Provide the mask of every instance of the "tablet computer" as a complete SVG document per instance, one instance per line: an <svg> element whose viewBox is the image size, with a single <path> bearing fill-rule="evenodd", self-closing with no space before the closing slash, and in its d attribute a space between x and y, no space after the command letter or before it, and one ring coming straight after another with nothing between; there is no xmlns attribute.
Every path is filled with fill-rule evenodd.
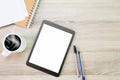
<svg viewBox="0 0 120 80"><path fill-rule="evenodd" d="M25 63L29 66L42 71L57 77L59 76L64 63L66 57L72 41L75 34L75 31L72 30L56 24L46 20L43 21L37 36L36 40L32 49L29 56L27 62Z"/></svg>

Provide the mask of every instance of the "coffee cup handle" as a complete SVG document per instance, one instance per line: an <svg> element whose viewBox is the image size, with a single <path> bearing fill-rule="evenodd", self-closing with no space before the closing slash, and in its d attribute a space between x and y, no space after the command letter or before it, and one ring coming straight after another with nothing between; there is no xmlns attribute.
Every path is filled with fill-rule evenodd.
<svg viewBox="0 0 120 80"><path fill-rule="evenodd" d="M4 55L5 57L10 55L12 53L9 51L4 50L2 53L3 57Z"/></svg>

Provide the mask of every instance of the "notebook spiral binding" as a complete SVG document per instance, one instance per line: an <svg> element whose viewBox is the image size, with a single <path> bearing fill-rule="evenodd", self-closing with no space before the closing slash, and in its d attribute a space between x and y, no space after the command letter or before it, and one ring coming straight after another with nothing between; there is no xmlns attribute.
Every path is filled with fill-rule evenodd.
<svg viewBox="0 0 120 80"><path fill-rule="evenodd" d="M29 19L28 19L26 24L27 28L31 28L29 27L32 26L34 18L39 6L40 2L40 0L36 0L36 1L33 6L29 16L30 16Z"/></svg>

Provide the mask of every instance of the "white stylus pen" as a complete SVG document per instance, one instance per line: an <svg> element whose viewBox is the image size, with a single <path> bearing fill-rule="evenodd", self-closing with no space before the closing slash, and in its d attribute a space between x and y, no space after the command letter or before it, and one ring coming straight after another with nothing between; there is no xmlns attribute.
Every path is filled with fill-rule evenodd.
<svg viewBox="0 0 120 80"><path fill-rule="evenodd" d="M77 53L78 55L77 50L75 45L74 47L74 51L75 63L77 76L80 77L79 66L78 61L79 63L78 58Z"/></svg>

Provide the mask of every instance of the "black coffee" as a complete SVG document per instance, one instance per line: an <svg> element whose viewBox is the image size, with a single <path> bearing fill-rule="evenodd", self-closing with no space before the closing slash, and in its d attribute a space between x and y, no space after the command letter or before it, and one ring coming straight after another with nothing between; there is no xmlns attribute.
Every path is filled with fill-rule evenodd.
<svg viewBox="0 0 120 80"><path fill-rule="evenodd" d="M21 43L21 39L16 35L14 34L10 34L12 35L7 36L4 43L6 48L11 51L15 51L16 50L20 47Z"/></svg>

